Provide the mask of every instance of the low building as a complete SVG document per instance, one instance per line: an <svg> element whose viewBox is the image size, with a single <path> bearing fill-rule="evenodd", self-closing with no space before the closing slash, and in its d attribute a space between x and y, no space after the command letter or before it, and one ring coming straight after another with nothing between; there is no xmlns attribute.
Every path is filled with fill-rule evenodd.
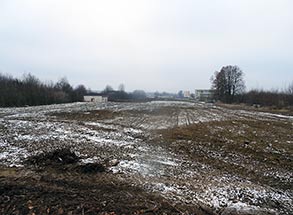
<svg viewBox="0 0 293 215"><path fill-rule="evenodd" d="M214 99L214 90L202 89L198 89L196 90L195 91L195 99L199 101L210 102L212 102Z"/></svg>
<svg viewBox="0 0 293 215"><path fill-rule="evenodd" d="M186 98L190 98L191 96L191 95L190 91L184 91L183 95L185 99Z"/></svg>
<svg viewBox="0 0 293 215"><path fill-rule="evenodd" d="M108 97L106 96L96 94L92 94L90 95L85 95L84 97L84 101L86 102L90 102L103 103L108 102Z"/></svg>

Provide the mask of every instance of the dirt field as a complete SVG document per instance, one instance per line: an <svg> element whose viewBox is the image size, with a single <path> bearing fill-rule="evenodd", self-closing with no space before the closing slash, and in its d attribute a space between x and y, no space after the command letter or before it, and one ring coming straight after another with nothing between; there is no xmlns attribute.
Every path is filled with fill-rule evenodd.
<svg viewBox="0 0 293 215"><path fill-rule="evenodd" d="M293 116L257 111L234 109L201 103L173 102L149 102L145 103L108 103L104 104L80 103L22 108L0 108L0 214L154 214L277 214L292 214L293 208Z"/></svg>

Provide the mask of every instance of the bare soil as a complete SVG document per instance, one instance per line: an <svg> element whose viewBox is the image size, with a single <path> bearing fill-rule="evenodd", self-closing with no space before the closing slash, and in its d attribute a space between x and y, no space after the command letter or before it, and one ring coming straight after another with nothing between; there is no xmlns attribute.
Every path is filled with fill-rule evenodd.
<svg viewBox="0 0 293 215"><path fill-rule="evenodd" d="M91 121L107 119L111 119L117 116L119 116L120 115L116 112L108 110L92 110L85 113L83 112L59 112L51 114L51 115L56 117L59 119L71 120L84 121Z"/></svg>
<svg viewBox="0 0 293 215"><path fill-rule="evenodd" d="M75 172L64 172L49 168L45 171L31 170L26 170L14 168L2 168L0 178L0 214L95 214L184 214L211 214L204 211L207 209L202 209L195 207L189 207L182 205L173 205L165 199L158 195L146 192L142 189L123 182L111 173L82 174Z"/></svg>
<svg viewBox="0 0 293 215"><path fill-rule="evenodd" d="M30 157L26 161L27 165L26 168L12 168L0 167L0 195L0 214L31 214L109 214L113 215L118 214L199 214L211 214L203 207L189 207L185 205L173 205L165 199L160 196L146 192L142 189L122 181L107 168L105 163L90 163L86 164L78 163L79 157L74 153L67 149L63 149Z"/></svg>
<svg viewBox="0 0 293 215"><path fill-rule="evenodd" d="M284 171L293 172L293 146L291 142L293 139L293 124L285 121L281 121L243 120L235 120L233 121L220 121L196 124L170 129L162 130L158 133L162 134L160 141L163 143L169 143L169 147L176 153L180 153L189 155L190 159L203 163L225 172L245 178L259 184L263 184L285 190L292 189L292 184L290 180L281 180L273 175L264 176L260 170L273 170L281 166ZM234 154L247 159L234 161ZM258 164L256 168L253 164Z"/></svg>
<svg viewBox="0 0 293 215"><path fill-rule="evenodd" d="M293 190L292 186L293 162L293 118L289 116L245 109L219 106L210 104L179 102L149 102L145 103L109 103L105 104L81 103L63 105L20 108L0 108L0 214L113 214L191 214L206 215L211 214L232 215L279 214L290 215L293 209Z"/></svg>

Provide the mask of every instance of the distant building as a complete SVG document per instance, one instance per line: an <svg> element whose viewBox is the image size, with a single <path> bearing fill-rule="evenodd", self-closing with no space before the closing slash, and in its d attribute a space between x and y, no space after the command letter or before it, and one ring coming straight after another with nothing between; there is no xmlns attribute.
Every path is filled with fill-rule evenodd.
<svg viewBox="0 0 293 215"><path fill-rule="evenodd" d="M108 102L108 97L103 95L97 94L89 94L84 96L84 101L86 102L90 102L103 103Z"/></svg>
<svg viewBox="0 0 293 215"><path fill-rule="evenodd" d="M213 101L214 97L214 90L202 89L198 89L196 90L195 91L195 99L199 101L209 102Z"/></svg>
<svg viewBox="0 0 293 215"><path fill-rule="evenodd" d="M184 91L183 95L185 99L186 98L190 98L191 96L191 95L190 91Z"/></svg>

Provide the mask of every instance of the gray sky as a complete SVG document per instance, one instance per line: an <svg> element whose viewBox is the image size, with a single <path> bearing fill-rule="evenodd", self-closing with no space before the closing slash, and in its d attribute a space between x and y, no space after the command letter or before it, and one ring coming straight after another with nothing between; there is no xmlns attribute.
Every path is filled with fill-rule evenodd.
<svg viewBox="0 0 293 215"><path fill-rule="evenodd" d="M192 90L196 88L209 88L211 75L225 65L237 65L244 71L247 88L261 88L268 89L280 87L284 87L293 81L293 0L129 0L5 0L0 0L0 72L11 74L16 77L20 77L24 71L32 73L42 80L51 80L56 81L65 75L73 86L81 83L93 89L103 89L107 83L116 88L120 83L124 83L128 91L138 89L176 92L180 90Z"/></svg>

